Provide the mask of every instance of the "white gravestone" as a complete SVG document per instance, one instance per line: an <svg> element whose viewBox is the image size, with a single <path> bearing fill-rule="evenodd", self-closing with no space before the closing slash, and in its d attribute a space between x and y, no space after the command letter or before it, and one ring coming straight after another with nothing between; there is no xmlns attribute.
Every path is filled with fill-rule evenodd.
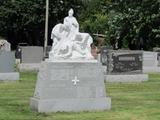
<svg viewBox="0 0 160 120"><path fill-rule="evenodd" d="M5 40L1 39L0 40L0 50L3 51L11 51L10 43Z"/></svg>
<svg viewBox="0 0 160 120"><path fill-rule="evenodd" d="M156 52L147 51L143 51L143 70L145 73L156 72L160 72L160 67L158 65L158 61L157 56L158 58L158 53Z"/></svg>
<svg viewBox="0 0 160 120"><path fill-rule="evenodd" d="M76 112L80 111L103 110L111 108L111 98L107 97L106 98L104 79L103 69L101 63L98 63L97 60L93 60L90 49L90 44L92 43L92 39L89 34L85 33L79 33L78 30L79 26L77 21L73 16L73 11L72 8L69 12L69 16L64 19L64 24L59 24L54 27L51 36L54 41L51 51L49 55L49 59L43 62L42 63L38 75L38 79L36 85L35 91L30 103L32 109L41 112L54 112L63 111L67 112L71 111Z"/></svg>

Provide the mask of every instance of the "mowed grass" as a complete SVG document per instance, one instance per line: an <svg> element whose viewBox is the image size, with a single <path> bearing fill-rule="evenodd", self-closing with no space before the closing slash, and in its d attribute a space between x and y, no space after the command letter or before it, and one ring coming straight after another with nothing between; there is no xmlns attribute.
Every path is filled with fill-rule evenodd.
<svg viewBox="0 0 160 120"><path fill-rule="evenodd" d="M30 99L33 95L36 81L36 73L34 72L24 72L22 73L21 74L20 81L16 82L0 82L0 120L160 120L160 73L151 74L149 75L150 79L149 81L141 83L127 83L123 84L119 83L107 83L106 85L106 89L107 95L111 97L112 99L112 109L108 111L90 112L68 113L63 112L44 114L46 113L37 113L30 110L29 103Z"/></svg>

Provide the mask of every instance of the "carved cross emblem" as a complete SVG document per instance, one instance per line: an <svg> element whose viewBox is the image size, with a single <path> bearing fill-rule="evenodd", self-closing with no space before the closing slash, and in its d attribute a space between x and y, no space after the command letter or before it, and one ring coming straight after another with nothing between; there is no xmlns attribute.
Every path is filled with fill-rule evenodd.
<svg viewBox="0 0 160 120"><path fill-rule="evenodd" d="M76 84L80 81L76 78L78 77L76 75L75 77L72 81L74 85L78 85Z"/></svg>

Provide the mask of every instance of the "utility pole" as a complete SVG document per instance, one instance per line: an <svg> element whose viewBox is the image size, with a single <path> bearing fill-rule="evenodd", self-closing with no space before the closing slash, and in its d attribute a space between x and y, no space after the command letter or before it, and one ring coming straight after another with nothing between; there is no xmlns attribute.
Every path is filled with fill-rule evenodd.
<svg viewBox="0 0 160 120"><path fill-rule="evenodd" d="M48 23L49 9L49 0L46 0L46 11L45 24L45 32L44 45L44 59L46 55L46 50L48 43Z"/></svg>

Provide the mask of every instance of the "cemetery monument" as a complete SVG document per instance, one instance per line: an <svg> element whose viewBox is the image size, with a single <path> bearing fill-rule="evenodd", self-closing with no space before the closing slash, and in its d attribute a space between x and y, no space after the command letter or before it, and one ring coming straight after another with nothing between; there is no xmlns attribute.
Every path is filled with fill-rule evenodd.
<svg viewBox="0 0 160 120"><path fill-rule="evenodd" d="M12 81L19 80L19 73L17 72L15 72L15 55L13 51L12 53L10 47L10 43L9 43L5 40L0 40L0 82L1 80L4 81Z"/></svg>
<svg viewBox="0 0 160 120"><path fill-rule="evenodd" d="M148 80L148 76L147 74L143 74L143 53L142 51L138 51L122 50L109 50L107 54L107 68L106 81L109 82L139 82L146 81Z"/></svg>
<svg viewBox="0 0 160 120"><path fill-rule="evenodd" d="M159 59L158 55L159 55L157 51L156 52L154 51L143 51L143 71L146 73L156 72L160 72L160 68L158 64L159 64L159 60L158 57Z"/></svg>
<svg viewBox="0 0 160 120"><path fill-rule="evenodd" d="M69 9L69 15L64 20L63 24L58 24L54 27L52 31L51 36L54 42L53 43L52 48L49 54L49 59L43 62L42 63L38 74L38 78L35 90L34 95L31 99L30 104L32 109L41 112L56 112L60 111L71 112L69 111L76 112L83 111L102 110L111 109L111 98L107 97L106 96L105 88L103 71L101 63L97 62L97 60L94 60L91 54L91 50L90 46L93 41L91 36L87 33L79 33L79 25L75 17L73 17L73 9Z"/></svg>
<svg viewBox="0 0 160 120"><path fill-rule="evenodd" d="M40 64L43 59L43 47L39 46L22 46L21 48L20 46L21 52L21 64L19 65L20 71L31 70L37 70L38 72L40 65Z"/></svg>

